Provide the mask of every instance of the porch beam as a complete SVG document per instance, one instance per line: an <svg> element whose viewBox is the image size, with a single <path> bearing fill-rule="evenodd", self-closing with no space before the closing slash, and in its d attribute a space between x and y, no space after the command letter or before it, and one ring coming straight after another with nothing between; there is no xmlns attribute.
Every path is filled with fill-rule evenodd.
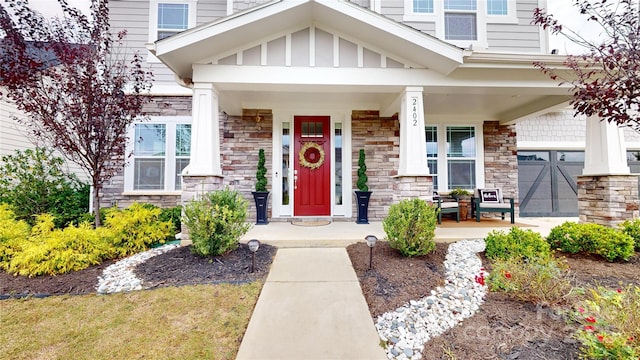
<svg viewBox="0 0 640 360"><path fill-rule="evenodd" d="M422 176L429 175L429 171L426 156L426 146L423 96L423 88L419 87L407 87L402 95L400 111L400 148L398 176Z"/></svg>
<svg viewBox="0 0 640 360"><path fill-rule="evenodd" d="M525 118L529 118L544 114L554 110L562 109L569 105L570 98L572 97L567 95L563 96L554 96L547 96L541 99L523 106L520 106L506 112L499 114L497 119L501 125L511 125Z"/></svg>

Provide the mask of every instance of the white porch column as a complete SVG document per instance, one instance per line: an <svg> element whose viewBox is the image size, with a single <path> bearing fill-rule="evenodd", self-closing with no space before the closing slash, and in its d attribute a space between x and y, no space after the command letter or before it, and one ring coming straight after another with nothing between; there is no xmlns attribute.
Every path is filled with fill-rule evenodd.
<svg viewBox="0 0 640 360"><path fill-rule="evenodd" d="M422 176L429 175L429 171L427 163L426 152L425 123L424 116L423 91L423 87L407 87L402 95L400 113L400 148L398 176Z"/></svg>
<svg viewBox="0 0 640 360"><path fill-rule="evenodd" d="M614 174L619 175L626 174L630 174L630 169L627 164L626 151L624 143L623 131L614 123L609 123L596 116L591 116L586 121L585 166L584 164L583 175L607 175Z"/></svg>
<svg viewBox="0 0 640 360"><path fill-rule="evenodd" d="M218 94L212 83L195 83L194 86L192 117L191 140L191 150L190 163L183 173L183 175L196 176L222 176L220 153L219 109Z"/></svg>

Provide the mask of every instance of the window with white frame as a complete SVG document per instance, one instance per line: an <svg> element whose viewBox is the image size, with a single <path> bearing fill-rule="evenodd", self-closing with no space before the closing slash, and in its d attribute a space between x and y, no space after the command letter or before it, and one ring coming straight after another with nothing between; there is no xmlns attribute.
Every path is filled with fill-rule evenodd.
<svg viewBox="0 0 640 360"><path fill-rule="evenodd" d="M516 1L504 0L404 0L404 12L403 21L412 22L433 22L435 27L435 36L459 46L464 47L471 45L478 48L484 48L488 47L487 32L487 24L498 24L503 23L518 24Z"/></svg>
<svg viewBox="0 0 640 360"><path fill-rule="evenodd" d="M149 12L149 41L152 42L163 39L195 26L196 24L196 6L197 0L151 0Z"/></svg>
<svg viewBox="0 0 640 360"><path fill-rule="evenodd" d="M477 139L482 136L481 131L477 126L455 125L429 125L425 127L426 143L426 155L430 174L433 178L434 190L450 191L456 188L472 189L476 188L482 184L484 177L482 173L481 150Z"/></svg>
<svg viewBox="0 0 640 360"><path fill-rule="evenodd" d="M125 191L143 191L164 192L179 191L181 187L181 173L188 164L190 158L191 130L190 117L158 117L149 122L133 124L129 131L129 148L132 154L132 158L125 170Z"/></svg>
<svg viewBox="0 0 640 360"><path fill-rule="evenodd" d="M429 14L434 12L434 7L433 0L413 0L413 13L425 13Z"/></svg>
<svg viewBox="0 0 640 360"><path fill-rule="evenodd" d="M478 40L477 19L477 7L476 0L444 0L444 30L445 40Z"/></svg>

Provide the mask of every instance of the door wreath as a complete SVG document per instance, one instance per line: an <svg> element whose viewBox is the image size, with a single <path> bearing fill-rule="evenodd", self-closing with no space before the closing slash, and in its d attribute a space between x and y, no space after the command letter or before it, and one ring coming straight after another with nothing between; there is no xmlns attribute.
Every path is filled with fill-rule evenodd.
<svg viewBox="0 0 640 360"><path fill-rule="evenodd" d="M299 152L299 161L300 165L309 168L313 170L319 168L324 162L325 157L325 153L322 147L318 144L314 142L305 142L302 146Z"/></svg>

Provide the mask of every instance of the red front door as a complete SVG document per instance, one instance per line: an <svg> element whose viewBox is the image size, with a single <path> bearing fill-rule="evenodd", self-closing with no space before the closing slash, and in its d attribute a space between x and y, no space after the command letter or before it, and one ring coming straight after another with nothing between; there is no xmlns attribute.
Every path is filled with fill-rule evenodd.
<svg viewBox="0 0 640 360"><path fill-rule="evenodd" d="M294 122L294 216L326 216L331 215L331 179L330 116L295 116Z"/></svg>

